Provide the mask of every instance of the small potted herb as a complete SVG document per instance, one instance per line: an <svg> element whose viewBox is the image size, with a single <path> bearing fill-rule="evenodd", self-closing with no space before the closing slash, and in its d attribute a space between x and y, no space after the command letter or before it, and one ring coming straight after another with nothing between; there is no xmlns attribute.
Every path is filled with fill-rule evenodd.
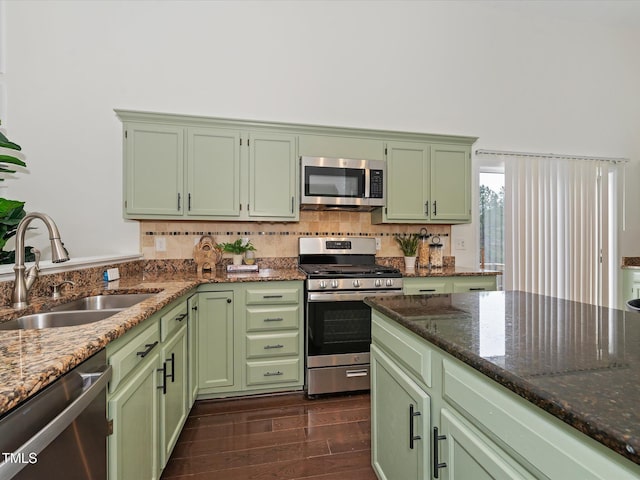
<svg viewBox="0 0 640 480"><path fill-rule="evenodd" d="M396 241L400 247L404 256L405 266L406 270L410 270L415 268L416 256L420 238L419 234L408 234L397 234L394 236Z"/></svg>
<svg viewBox="0 0 640 480"><path fill-rule="evenodd" d="M242 263L243 255L248 251L255 251L255 248L248 239L238 239L234 242L230 243L222 243L217 245L217 248L220 248L223 252L233 254L233 265L241 265Z"/></svg>

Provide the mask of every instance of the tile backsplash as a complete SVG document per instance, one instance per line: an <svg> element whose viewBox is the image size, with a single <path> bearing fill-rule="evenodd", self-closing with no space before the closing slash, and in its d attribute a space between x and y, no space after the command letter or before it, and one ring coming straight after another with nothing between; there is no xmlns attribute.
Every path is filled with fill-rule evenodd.
<svg viewBox="0 0 640 480"><path fill-rule="evenodd" d="M276 257L298 257L298 236L367 236L381 238L381 248L377 255L383 257L399 257L403 255L392 235L399 233L418 233L424 226L429 234L439 235L443 244L443 255L450 256L450 225L431 225L397 224L371 225L369 212L321 211L300 211L300 222L244 222L152 221L140 221L141 249L145 259L186 259L193 258L193 247L203 235L211 235L217 243L228 242L245 237L249 238L256 249L258 258Z"/></svg>

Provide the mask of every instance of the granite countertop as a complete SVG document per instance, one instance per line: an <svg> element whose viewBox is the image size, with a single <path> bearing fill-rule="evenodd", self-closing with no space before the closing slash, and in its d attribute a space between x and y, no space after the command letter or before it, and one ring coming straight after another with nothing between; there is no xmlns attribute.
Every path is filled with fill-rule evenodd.
<svg viewBox="0 0 640 480"><path fill-rule="evenodd" d="M10 330L0 330L0 416L34 394L132 328L164 307L202 284L266 281L302 280L306 277L297 269L280 269L263 269L255 273L228 274L224 272L207 273L200 279L195 273L179 272L146 274L122 279L108 284L100 282L73 289L62 298L54 301L50 298L30 298L30 305L26 309L18 310L6 307L0 310L0 322L48 309L53 306L79 298L106 293L157 293L150 298L104 320L80 326L42 329Z"/></svg>
<svg viewBox="0 0 640 480"><path fill-rule="evenodd" d="M636 463L640 463L640 314L605 308L522 292L475 292L440 295L375 297L367 298L366 303L413 332L575 428Z"/></svg>

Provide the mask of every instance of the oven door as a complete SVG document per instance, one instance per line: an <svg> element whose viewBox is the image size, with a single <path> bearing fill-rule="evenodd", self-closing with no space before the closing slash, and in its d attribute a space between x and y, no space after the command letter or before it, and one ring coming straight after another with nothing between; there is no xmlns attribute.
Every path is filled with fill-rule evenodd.
<svg viewBox="0 0 640 480"><path fill-rule="evenodd" d="M306 314L307 322L307 356L312 364L311 357L319 356L348 354L369 352L371 337L371 308L362 301L368 296L398 295L401 291L376 291L362 292L337 292L317 293L311 292L307 294Z"/></svg>

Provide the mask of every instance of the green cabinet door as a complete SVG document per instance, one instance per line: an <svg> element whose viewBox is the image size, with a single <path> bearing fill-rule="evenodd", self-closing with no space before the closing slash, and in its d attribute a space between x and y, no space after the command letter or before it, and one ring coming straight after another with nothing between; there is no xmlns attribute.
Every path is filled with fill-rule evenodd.
<svg viewBox="0 0 640 480"><path fill-rule="evenodd" d="M371 351L372 385L372 465L380 480L426 480L431 478L429 466L430 460L430 397L389 358L372 344Z"/></svg>
<svg viewBox="0 0 640 480"><path fill-rule="evenodd" d="M248 213L249 217L269 218L274 217L285 219L297 220L299 216L296 191L297 179L296 144L296 136L261 133L251 133L249 140L249 200Z"/></svg>
<svg viewBox="0 0 640 480"><path fill-rule="evenodd" d="M433 460L447 465L442 468L438 469L439 477L444 480L490 480L499 479L503 480L534 479L535 477L528 472L494 444L480 435L452 410L444 408L441 411L441 427L438 433L444 437L439 442L439 458Z"/></svg>
<svg viewBox="0 0 640 480"><path fill-rule="evenodd" d="M430 217L432 221L471 221L471 174L470 147L465 146L436 144L431 146L430 190L431 204Z"/></svg>
<svg viewBox="0 0 640 480"><path fill-rule="evenodd" d="M170 126L136 123L126 123L125 128L125 216L146 215L171 216L182 215L184 207L183 188L184 148L184 129L178 126Z"/></svg>
<svg viewBox="0 0 640 480"><path fill-rule="evenodd" d="M160 458L162 469L166 465L188 415L188 390L189 386L188 375L187 324L185 324L163 344L161 357L162 369L159 388L160 396L160 429L161 447Z"/></svg>
<svg viewBox="0 0 640 480"><path fill-rule="evenodd" d="M428 217L429 205L429 160L431 151L428 144L401 142L388 142L387 147L387 186L386 221L426 221Z"/></svg>
<svg viewBox="0 0 640 480"><path fill-rule="evenodd" d="M117 392L108 401L108 413L113 422L113 432L108 438L108 476L109 480L154 480L159 477L158 460L158 380L159 352L154 350L131 378L124 384L119 386Z"/></svg>
<svg viewBox="0 0 640 480"><path fill-rule="evenodd" d="M221 391L231 391L239 388L235 379L234 358L235 353L233 291L223 291L219 292L205 292L199 294L198 343L198 384L200 393L215 393Z"/></svg>
<svg viewBox="0 0 640 480"><path fill-rule="evenodd" d="M240 131L209 128L189 128L187 132L188 139L187 160L187 216L197 216L236 217L240 214Z"/></svg>

